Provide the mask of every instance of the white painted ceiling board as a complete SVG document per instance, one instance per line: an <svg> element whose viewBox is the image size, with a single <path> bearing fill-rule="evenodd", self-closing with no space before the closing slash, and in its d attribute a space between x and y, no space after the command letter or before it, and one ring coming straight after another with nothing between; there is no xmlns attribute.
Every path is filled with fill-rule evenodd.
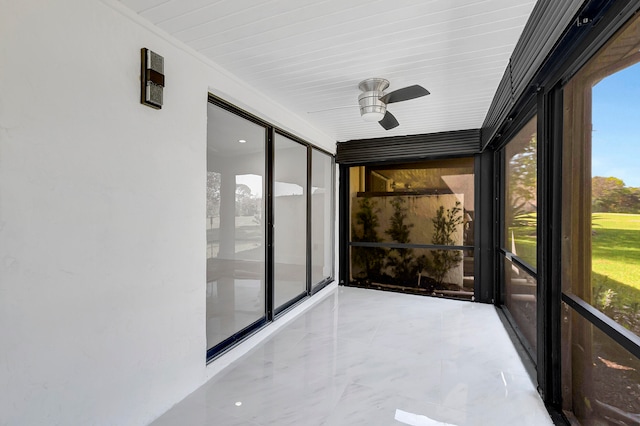
<svg viewBox="0 0 640 426"><path fill-rule="evenodd" d="M127 6L152 23L188 45L276 102L308 120L321 130L338 140L370 138L477 128L481 126L514 47L535 4L532 0L120 0ZM378 123L367 123L360 118L357 103L359 81L372 77L387 78L390 82L389 91L415 84L423 85L432 95L387 106L400 122L399 127L386 132ZM350 104L352 108L336 109Z"/></svg>

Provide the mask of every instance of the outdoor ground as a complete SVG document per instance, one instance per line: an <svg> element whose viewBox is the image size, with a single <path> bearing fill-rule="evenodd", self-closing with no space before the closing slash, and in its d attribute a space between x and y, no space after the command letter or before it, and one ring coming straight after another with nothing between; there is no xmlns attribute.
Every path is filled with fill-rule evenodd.
<svg viewBox="0 0 640 426"><path fill-rule="evenodd" d="M596 307L607 314L626 327L640 335L640 214L594 213L592 223L592 276L593 302Z"/></svg>
<svg viewBox="0 0 640 426"><path fill-rule="evenodd" d="M624 326L640 334L640 214L602 213L594 213L592 220L592 304ZM518 256L532 266L536 266L536 226L518 226L510 229L509 233L516 240L515 247ZM535 224L535 215L526 215L520 223ZM511 249L511 237L509 237L509 249Z"/></svg>

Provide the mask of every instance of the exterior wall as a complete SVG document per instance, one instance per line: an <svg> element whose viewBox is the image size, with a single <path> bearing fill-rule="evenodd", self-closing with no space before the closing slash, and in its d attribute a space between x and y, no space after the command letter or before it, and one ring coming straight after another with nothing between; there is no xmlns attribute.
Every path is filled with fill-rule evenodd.
<svg viewBox="0 0 640 426"><path fill-rule="evenodd" d="M103 424L136 425L148 423L204 382L208 375L205 365L205 227L207 91L218 95L280 127L333 152L334 144L327 136L193 52L155 30L113 0L0 1L0 226L0 424ZM139 104L140 50L144 46L165 56L166 85L162 110L154 110Z"/></svg>

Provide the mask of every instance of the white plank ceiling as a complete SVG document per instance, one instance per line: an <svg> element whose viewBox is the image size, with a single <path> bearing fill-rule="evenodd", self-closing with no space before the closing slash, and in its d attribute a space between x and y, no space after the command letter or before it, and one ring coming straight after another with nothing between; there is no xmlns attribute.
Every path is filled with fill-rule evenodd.
<svg viewBox="0 0 640 426"><path fill-rule="evenodd" d="M273 100L308 120L338 141L389 136L428 133L481 127L499 82L507 66L511 53L535 4L534 0L120 0L127 6L152 23L193 48ZM363 122L357 106L358 82L371 77L387 78L391 83L389 91L415 84L422 85L432 93L428 96L388 106L400 123L399 127L386 132L378 123Z"/></svg>

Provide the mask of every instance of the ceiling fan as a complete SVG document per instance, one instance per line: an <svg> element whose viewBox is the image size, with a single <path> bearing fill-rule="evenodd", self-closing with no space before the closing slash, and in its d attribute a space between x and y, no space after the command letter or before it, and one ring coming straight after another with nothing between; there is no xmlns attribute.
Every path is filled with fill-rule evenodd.
<svg viewBox="0 0 640 426"><path fill-rule="evenodd" d="M359 83L359 89L363 92L359 95L358 99L361 115L364 120L371 122L378 121L385 130L389 130L398 127L399 123L395 117L387 110L387 104L405 101L425 96L431 94L428 90L419 85L414 85L395 90L386 94L384 90L389 87L389 81L381 78L370 78Z"/></svg>

